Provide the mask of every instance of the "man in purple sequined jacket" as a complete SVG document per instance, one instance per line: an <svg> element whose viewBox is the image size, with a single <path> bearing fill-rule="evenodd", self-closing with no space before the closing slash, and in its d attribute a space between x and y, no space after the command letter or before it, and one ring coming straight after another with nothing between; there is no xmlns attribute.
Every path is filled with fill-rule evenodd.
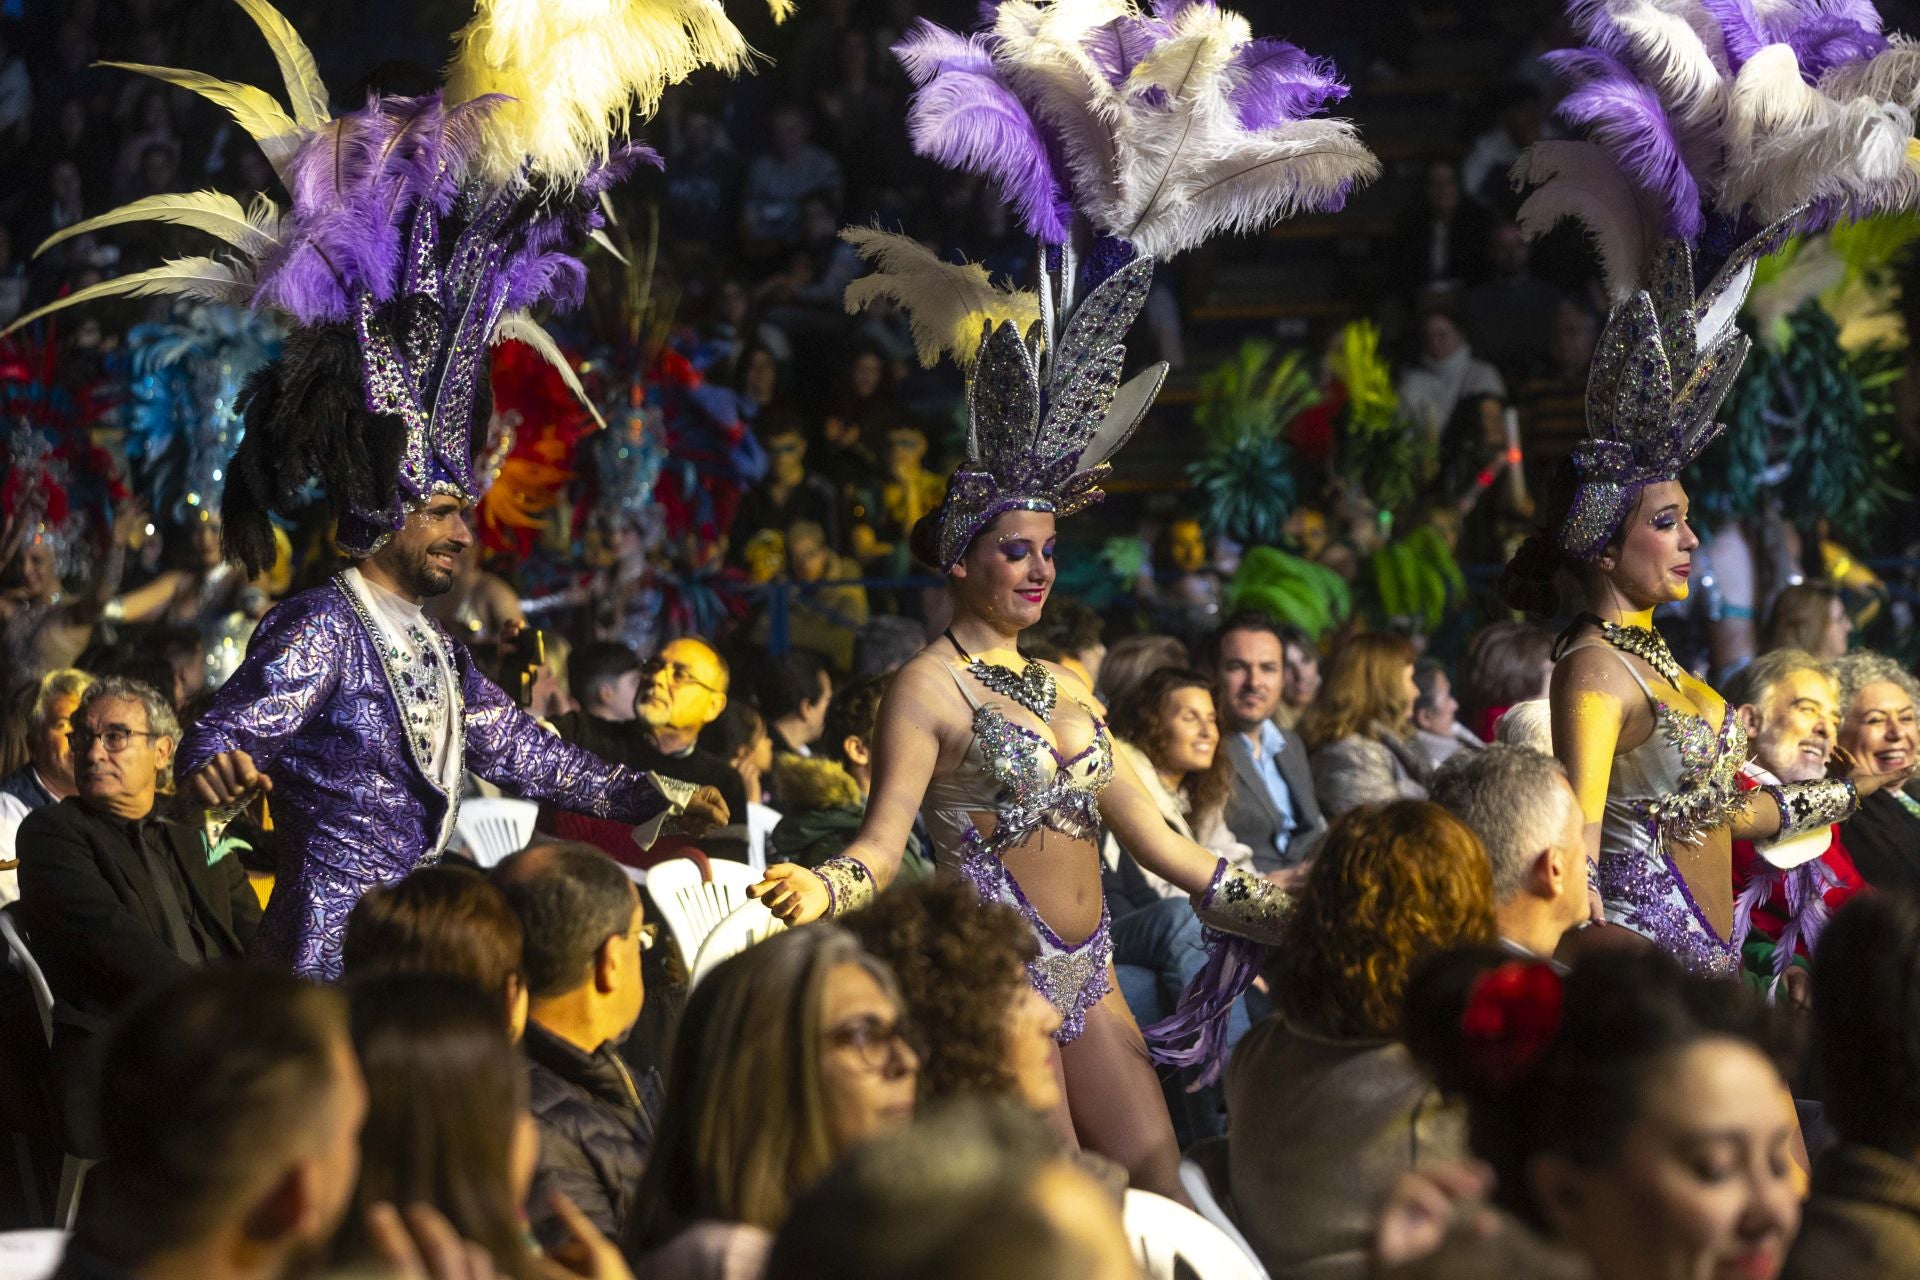
<svg viewBox="0 0 1920 1280"><path fill-rule="evenodd" d="M322 586L281 603L261 621L245 661L186 736L178 769L190 794L214 808L229 808L270 791L281 849L277 880L255 943L255 954L288 964L301 975L327 980L340 976L340 943L351 908L368 888L398 879L440 855L452 831L464 773L469 770L514 794L599 816L653 827L674 812L688 830L726 822L725 804L710 787L675 805L651 776L605 762L543 729L475 668L468 651L421 611L421 602L450 588L456 559L471 540L463 499L443 493L414 511L372 553Z"/></svg>

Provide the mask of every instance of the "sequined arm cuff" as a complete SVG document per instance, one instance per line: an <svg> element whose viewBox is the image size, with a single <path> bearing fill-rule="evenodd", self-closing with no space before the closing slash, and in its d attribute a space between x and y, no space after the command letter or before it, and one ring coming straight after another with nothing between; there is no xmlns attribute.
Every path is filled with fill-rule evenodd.
<svg viewBox="0 0 1920 1280"><path fill-rule="evenodd" d="M826 886L829 894L828 918L837 918L871 903L876 891L875 879L869 868L857 858L843 855L829 860L813 869Z"/></svg>
<svg viewBox="0 0 1920 1280"><path fill-rule="evenodd" d="M1840 822L1851 816L1859 807L1857 791L1852 779L1823 779L1814 781L1782 784L1768 784L1761 788L1777 802L1781 818L1781 829L1777 839L1782 840Z"/></svg>
<svg viewBox="0 0 1920 1280"><path fill-rule="evenodd" d="M1290 896L1271 883L1241 868L1232 866L1222 857L1207 889L1195 902L1196 915L1202 923L1218 930L1268 944L1279 943L1283 924L1291 905Z"/></svg>

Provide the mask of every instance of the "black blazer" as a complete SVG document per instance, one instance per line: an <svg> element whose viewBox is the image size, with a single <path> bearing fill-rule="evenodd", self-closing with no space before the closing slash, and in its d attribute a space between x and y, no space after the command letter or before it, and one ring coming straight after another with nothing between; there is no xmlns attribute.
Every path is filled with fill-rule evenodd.
<svg viewBox="0 0 1920 1280"><path fill-rule="evenodd" d="M27 814L18 832L20 911L32 951L55 997L55 1021L76 1030L96 1031L111 1013L141 990L186 971L189 967L167 943L163 917L145 861L129 836L124 819L88 807L76 797ZM189 893L183 908L220 956L238 960L245 955L260 921L259 902L236 855L229 855L210 867L199 827L172 821L160 821L165 847L176 860Z"/></svg>
<svg viewBox="0 0 1920 1280"><path fill-rule="evenodd" d="M1328 827L1317 800L1311 767L1303 740L1295 731L1285 731L1282 750L1277 758L1278 770L1291 795L1293 828L1284 858L1274 853L1274 839L1281 826L1281 817L1255 766L1244 735L1230 730L1223 731L1223 747L1228 752L1234 771L1234 784L1222 818L1236 839L1252 848L1255 869L1263 873L1297 865L1312 858Z"/></svg>

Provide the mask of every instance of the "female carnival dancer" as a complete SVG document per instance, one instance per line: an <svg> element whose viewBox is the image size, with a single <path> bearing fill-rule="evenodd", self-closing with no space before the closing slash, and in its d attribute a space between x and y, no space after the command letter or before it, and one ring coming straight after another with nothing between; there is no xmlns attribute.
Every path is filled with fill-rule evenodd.
<svg viewBox="0 0 1920 1280"><path fill-rule="evenodd" d="M1507 603L1545 617L1558 612L1557 572L1572 571L1584 592L1583 612L1559 639L1551 690L1554 744L1585 809L1607 919L1642 934L1698 972L1734 975L1731 839L1779 839L1846 818L1866 795L1905 775L1862 775L1843 760L1837 777L1741 792L1735 779L1748 754L1743 730L1718 693L1678 665L1651 624L1656 606L1687 597L1695 538L1679 473L1722 431L1714 420L1750 343L1733 325L1759 260L1791 236L1835 219L1912 205L1920 180L1907 148L1920 66L1909 47L1887 41L1870 6L1853 6L1844 20L1810 0L1773 5L1763 20L1744 7L1609 0L1570 9L1585 47L1548 56L1577 86L1560 109L1591 141L1537 143L1516 167L1516 178L1540 184L1520 213L1535 233L1570 215L1585 221L1600 249L1614 306L1594 357L1586 394L1590 438L1574 450L1549 531L1520 548L1501 583Z"/></svg>
<svg viewBox="0 0 1920 1280"><path fill-rule="evenodd" d="M1099 828L1103 820L1148 869L1191 894L1200 918L1213 929L1271 943L1286 903L1280 890L1171 831L1113 745L1091 694L1059 666L1020 659L1015 640L1038 620L1054 578L1055 520L1097 500L1108 460L1142 419L1166 371L1160 364L1121 386L1122 337L1146 300L1154 262L1227 227L1254 229L1300 207L1329 207L1378 167L1343 121L1301 118L1344 92L1328 66L1277 40L1252 40L1245 19L1210 5L1165 3L1145 17L1123 2L1057 5L1004 0L989 31L967 38L924 23L895 50L919 86L909 121L916 148L933 159L994 177L1042 247L1039 296L995 288L979 266L948 266L907 238L864 229L844 234L884 269L849 288L850 307L884 294L908 305L924 363L949 349L969 370L969 452L940 506L915 529L915 553L945 575L955 611L951 628L898 673L879 714L874 786L864 826L844 854L815 871L776 865L752 892L791 923L854 910L894 877L916 810L923 810L941 865L1025 916L1040 946L1029 977L1060 1012L1059 1055L1066 1105L1055 1117L1064 1131L1128 1169L1134 1185L1179 1198L1177 1145L1145 1043L1115 985L1100 873ZM1162 1057L1192 1063L1219 1057L1227 1008L1253 974L1252 948L1215 939L1215 954L1157 1040L1192 1042ZM981 138L977 121L991 111L997 133Z"/></svg>

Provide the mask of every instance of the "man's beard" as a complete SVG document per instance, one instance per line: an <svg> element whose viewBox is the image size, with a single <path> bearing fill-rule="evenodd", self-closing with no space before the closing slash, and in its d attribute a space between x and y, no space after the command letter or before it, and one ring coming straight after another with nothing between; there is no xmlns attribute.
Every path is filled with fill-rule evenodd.
<svg viewBox="0 0 1920 1280"><path fill-rule="evenodd" d="M400 567L405 577L405 583L410 593L424 599L444 595L453 588L455 575L453 571L440 568L430 563L429 556L436 552L436 548L428 547L409 557Z"/></svg>

